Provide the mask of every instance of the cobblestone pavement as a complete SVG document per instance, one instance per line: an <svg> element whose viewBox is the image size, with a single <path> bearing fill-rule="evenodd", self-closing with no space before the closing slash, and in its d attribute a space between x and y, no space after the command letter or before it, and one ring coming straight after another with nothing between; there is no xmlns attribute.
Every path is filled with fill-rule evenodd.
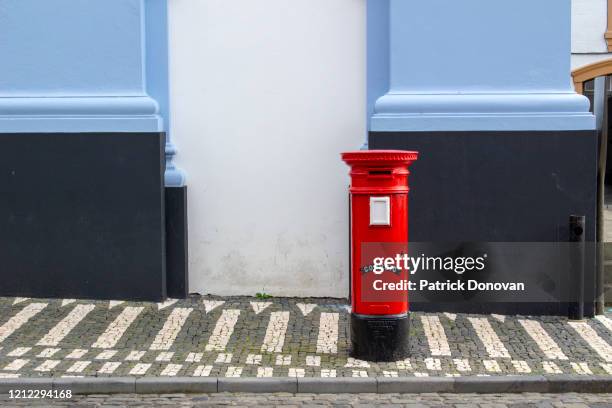
<svg viewBox="0 0 612 408"><path fill-rule="evenodd" d="M405 407L409 408L430 407L481 408L555 408L612 407L612 394L538 394L532 393L522 394L388 394L229 394L177 395L101 395L81 396L66 400L18 400L0 396L0 405L21 407L40 406L116 407L161 406L194 407L237 406L249 407L254 406L279 407L333 407L337 408L353 406L360 407Z"/></svg>
<svg viewBox="0 0 612 408"><path fill-rule="evenodd" d="M171 300L161 303L0 298L0 377L159 376L281 377L294 376L331 377L459 376L476 375L581 374L612 375L612 318L603 316L583 322L568 322L566 318L432 313L413 313L411 329L411 358L387 363L371 363L348 358L348 306L341 301L332 299L292 299L218 298L193 296L185 300Z"/></svg>

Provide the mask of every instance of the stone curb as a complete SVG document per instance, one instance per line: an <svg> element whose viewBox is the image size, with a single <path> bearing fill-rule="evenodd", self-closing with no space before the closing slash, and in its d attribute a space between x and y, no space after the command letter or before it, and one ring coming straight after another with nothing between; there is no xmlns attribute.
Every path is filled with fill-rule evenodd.
<svg viewBox="0 0 612 408"><path fill-rule="evenodd" d="M445 393L564 393L568 392L589 393L612 393L612 376L594 376L560 375L547 377L534 375L530 376L455 377L426 377L364 378L339 377L335 378L241 378L209 377L103 377L77 378L22 378L0 379L0 394L8 394L9 390L71 390L73 394L115 394L119 393L152 394L233 392L264 393L284 392L291 393L428 393L432 392Z"/></svg>

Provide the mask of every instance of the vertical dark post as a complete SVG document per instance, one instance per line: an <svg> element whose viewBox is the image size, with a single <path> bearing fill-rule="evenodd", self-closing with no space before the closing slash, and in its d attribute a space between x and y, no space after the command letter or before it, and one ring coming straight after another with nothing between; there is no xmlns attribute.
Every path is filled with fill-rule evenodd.
<svg viewBox="0 0 612 408"><path fill-rule="evenodd" d="M597 197L597 265L595 286L596 288L595 313L599 315L604 313L605 299L604 300L605 286L605 264L604 266L605 258L604 248L605 236L605 209L605 179L607 168L607 158L609 130L609 110L608 91L610 79L607 75L604 80L603 95L598 95L596 92L601 91L597 86L595 89L595 101L599 96L603 102L603 106L601 111L594 113L602 115L602 124L600 129L598 129L599 150L598 157L598 171L597 180L598 184Z"/></svg>
<svg viewBox="0 0 612 408"><path fill-rule="evenodd" d="M569 307L568 315L569 319L576 320L582 320L584 317L584 270L585 248L585 216L579 215L571 215L569 220L570 264L570 271L571 287L573 292Z"/></svg>

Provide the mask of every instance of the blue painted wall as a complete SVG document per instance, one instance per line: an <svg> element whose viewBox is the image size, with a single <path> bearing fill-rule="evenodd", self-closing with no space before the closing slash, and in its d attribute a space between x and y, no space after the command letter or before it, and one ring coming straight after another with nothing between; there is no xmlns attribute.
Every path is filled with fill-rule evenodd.
<svg viewBox="0 0 612 408"><path fill-rule="evenodd" d="M389 89L390 57L389 50L390 46L389 25L390 18L389 3L390 0L368 0L367 7L367 86L367 106L368 120L374 112L375 103L378 98L386 93Z"/></svg>
<svg viewBox="0 0 612 408"><path fill-rule="evenodd" d="M169 130L167 2L163 0L0 0L0 131L6 133L103 132L160 132ZM167 160L166 185L181 186L185 182L183 173L174 167L172 160L176 150L167 134L166 156Z"/></svg>
<svg viewBox="0 0 612 408"><path fill-rule="evenodd" d="M152 38L160 42L159 28L147 23L155 19L152 13L157 12L159 25L166 27L165 15L159 6L160 0L0 0L0 55L2 59L0 66L0 132L14 132L163 131L165 127L160 107L167 105L167 90L163 91L161 83L167 84L166 56L150 54L156 45L148 42L148 31L152 31ZM163 63L161 72L148 69L154 59ZM159 50L167 55L167 48Z"/></svg>
<svg viewBox="0 0 612 408"><path fill-rule="evenodd" d="M569 130L592 129L595 121L588 111L587 99L573 92L570 76L570 0L516 0L509 2L482 0L436 0L418 1L390 0L386 1L370 0L368 66L369 109L372 113L370 129L377 131L515 130ZM388 43L388 66L376 61L385 57L385 35ZM381 91L386 76L389 86L386 92Z"/></svg>
<svg viewBox="0 0 612 408"><path fill-rule="evenodd" d="M143 68L144 50L141 36L144 26L142 0L106 0L102 2L83 0L1 0L0 5L0 50L3 62L0 66L0 89L3 96L75 96L144 95L145 75Z"/></svg>

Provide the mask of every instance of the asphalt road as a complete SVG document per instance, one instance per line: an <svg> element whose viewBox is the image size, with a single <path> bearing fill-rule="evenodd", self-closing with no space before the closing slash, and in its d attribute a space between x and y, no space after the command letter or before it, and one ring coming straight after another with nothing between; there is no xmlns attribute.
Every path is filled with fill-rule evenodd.
<svg viewBox="0 0 612 408"><path fill-rule="evenodd" d="M441 394L434 393L426 394L297 394L221 394L202 394L186 395L182 394L164 395L147 395L125 394L79 396L66 400L54 400L12 399L7 396L0 397L0 406L28 407L37 406L78 407L145 407L157 406L190 407L238 406L247 407L257 406L274 407L332 407L336 408L353 406L360 407L407 407L411 408L424 407L479 408L553 408L612 407L612 394L539 394L535 393L521 394Z"/></svg>

